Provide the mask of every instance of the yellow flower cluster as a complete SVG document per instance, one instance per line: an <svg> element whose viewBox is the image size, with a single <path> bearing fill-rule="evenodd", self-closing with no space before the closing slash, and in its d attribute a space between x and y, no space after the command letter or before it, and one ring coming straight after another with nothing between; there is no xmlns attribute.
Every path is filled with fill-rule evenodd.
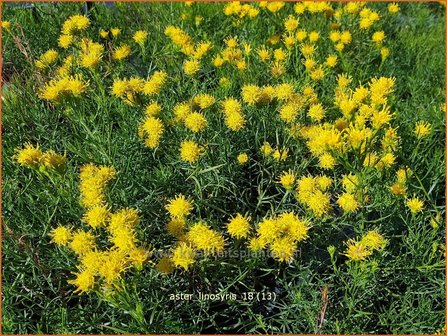
<svg viewBox="0 0 447 336"><path fill-rule="evenodd" d="M169 273L173 270L172 266L179 267L186 270L195 262L197 254L200 251L207 255L213 255L223 251L225 243L223 236L216 231L212 229L205 223L200 221L194 224L187 230L186 224L187 218L191 213L193 209L193 203L181 194L170 200L165 207L171 217L166 226L167 231L178 240L176 246L173 248L171 257L164 257L158 262L157 269L163 273Z"/></svg>
<svg viewBox="0 0 447 336"><path fill-rule="evenodd" d="M372 255L375 250L380 250L384 248L387 242L383 236L376 231L369 231L362 237L360 241L352 240L347 241L347 248L344 254L352 261L361 261Z"/></svg>
<svg viewBox="0 0 447 336"><path fill-rule="evenodd" d="M92 229L73 231L71 227L59 226L51 232L53 242L61 246L68 246L77 256L79 263L76 278L68 282L77 287L76 291L81 293L93 290L96 284L103 285L107 287L113 286L130 266L141 269L149 256L149 252L145 249L137 246L138 241L135 230L140 220L137 210L128 208L112 213L105 201L105 186L116 174L115 169L111 167L98 167L90 163L82 167L80 173L81 204L88 209L82 220ZM101 250L100 246L96 243L98 235L98 228L105 228L108 240L111 244L110 248Z"/></svg>
<svg viewBox="0 0 447 336"><path fill-rule="evenodd" d="M141 95L145 95L150 96L159 94L161 89L165 85L167 78L167 74L163 71L155 71L149 79L145 80L138 77L133 77L129 79L118 79L114 81L111 90L112 94L121 99L126 103L130 105L134 105L142 100Z"/></svg>
<svg viewBox="0 0 447 336"><path fill-rule="evenodd" d="M62 29L62 33L65 35L72 35L88 28L90 24L90 20L85 16L77 15L73 15L75 16L72 16L63 23Z"/></svg>
<svg viewBox="0 0 447 336"><path fill-rule="evenodd" d="M24 148L20 149L16 149L15 160L21 165L34 168L33 167L43 170L47 168L52 169L59 169L65 164L66 160L66 155L57 154L54 150L42 151L39 147L39 145L34 146L29 143L25 143Z"/></svg>
<svg viewBox="0 0 447 336"><path fill-rule="evenodd" d="M332 179L324 175L315 177L308 175L300 178L297 182L296 190L295 195L296 199L302 204L308 207L316 217L321 217L328 214L331 209L330 201L331 197L328 191L329 188L332 184Z"/></svg>
<svg viewBox="0 0 447 336"><path fill-rule="evenodd" d="M285 212L278 216L265 218L257 225L256 236L250 239L248 243L249 248L253 251L260 251L265 248L269 248L274 258L282 262L290 262L293 258L297 248L297 243L305 240L308 236L309 223L301 219L293 212Z"/></svg>
<svg viewBox="0 0 447 336"><path fill-rule="evenodd" d="M35 66L40 69L45 69L57 61L58 56L58 52L52 49L50 49L39 57L39 59L35 61Z"/></svg>
<svg viewBox="0 0 447 336"><path fill-rule="evenodd" d="M253 5L249 4L240 4L242 3L238 1L234 1L226 4L224 8L224 14L227 16L231 16L235 18L236 20L233 25L238 25L240 24L240 20L245 18L246 17L251 19L259 15L259 9L255 8Z"/></svg>
<svg viewBox="0 0 447 336"><path fill-rule="evenodd" d="M287 160L288 156L288 149L284 147L283 148L279 148L277 147L273 148L269 142L264 142L260 149L261 153L266 157L270 157L272 158L276 161L283 161Z"/></svg>
<svg viewBox="0 0 447 336"><path fill-rule="evenodd" d="M44 87L40 89L39 96L40 98L48 101L57 102L64 98L71 97L78 97L87 90L89 83L83 80L82 75L68 76L62 76L61 78L52 80L44 85Z"/></svg>

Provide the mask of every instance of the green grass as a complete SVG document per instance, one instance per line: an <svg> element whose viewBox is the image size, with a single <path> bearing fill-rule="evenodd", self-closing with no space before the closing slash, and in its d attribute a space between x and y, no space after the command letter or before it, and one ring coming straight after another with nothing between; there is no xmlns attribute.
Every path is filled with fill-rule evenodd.
<svg viewBox="0 0 447 336"><path fill-rule="evenodd" d="M445 10L439 3L402 3L399 15L379 21L377 28L385 31L391 55L383 64L368 40L370 36L358 30L352 21L345 26L353 32L353 41L335 72L327 75L317 91L325 106L331 106L337 73L348 72L355 84L366 83L375 76L396 77L396 87L390 103L401 140L397 154L397 166L408 165L416 174L408 187L409 193L425 198L426 209L421 215L412 216L402 201L392 197L386 187L394 178L395 170L370 176L369 194L374 202L354 215L338 215L325 222L315 219L307 242L300 245L299 258L290 264L280 264L270 259L211 258L198 262L192 271L163 276L148 265L141 272L129 271L124 278L131 284L115 304L94 295L76 295L68 282L77 263L74 255L50 243L49 232L60 223L81 227L82 208L79 204L79 167L86 163L113 165L119 173L108 189L109 203L116 209L126 207L138 208L142 218L138 233L140 240L157 249L168 249L173 243L164 226L168 218L163 208L169 198L179 193L191 196L195 203L195 218L206 220L221 230L231 214L249 212L256 220L275 210L294 210L304 216L305 210L275 182L281 171L291 168L299 175L320 173L304 144L289 137L272 106L244 107L244 112L250 116L247 127L238 134L227 132L216 105L207 115L209 127L195 139L208 143L207 153L194 168L179 160L178 143L190 134L183 128L167 128L164 141L156 151L145 148L136 131L144 113L141 108L127 106L117 99L92 91L86 99L55 107L40 100L35 93L41 85L30 62L50 48L56 48L61 25L66 18L81 11L81 5L73 3L37 4L35 12L3 5L3 19L13 22L13 31L29 54L26 58L10 35L3 31L2 178L2 245L3 333L83 334L100 333L368 333L432 334L444 327L445 293L444 221L445 217L445 166L444 162L445 116L440 106L445 103ZM123 3L110 10L97 3L91 13L91 36L95 37L100 28L121 27L124 42L139 28L150 33L146 61L134 56L121 70L116 69L103 81L108 89L114 78L136 75L145 77L155 69L166 70L170 78L159 97L166 120L175 104L202 92L211 93L218 99L229 96L240 97L240 86L249 83L264 85L292 81L300 90L309 81L299 60L293 58L287 73L279 79L271 79L267 69L251 65L243 75L233 69L215 69L208 60L198 80L188 78L180 71L184 56L174 49L163 32L169 24L181 25L195 40L210 39L219 49L225 36L236 35L256 46L281 29L282 19L294 11L290 3L276 15L262 13L261 18L234 28L222 12L223 5L198 3L188 10L205 18L199 27L179 19L186 6L173 3ZM42 148L68 154L67 171L51 178L19 165L13 159L14 152L26 142L38 143ZM376 227L389 240L385 250L361 263L345 263L343 242ZM252 291L277 291L277 301L258 304L251 302L169 301L169 293L240 293ZM287 146L293 154L285 164L265 164L258 150L265 140ZM412 133L417 120L428 120L434 128L430 138L418 144ZM300 24L311 29L322 29L326 22L321 16L315 19L303 18ZM322 290L327 287L329 300L323 324L319 325L319 316L322 309ZM234 159L240 151L247 151L251 158L249 166L240 167ZM224 89L217 82L222 75L234 80L230 88ZM432 228L429 220L438 211L442 216L439 228ZM331 42L323 41L318 50L324 55ZM337 251L333 259L326 249L333 244ZM369 6L384 11L386 4L374 3ZM338 176L345 171L340 167L327 175ZM335 108L329 108L330 114L338 113Z"/></svg>

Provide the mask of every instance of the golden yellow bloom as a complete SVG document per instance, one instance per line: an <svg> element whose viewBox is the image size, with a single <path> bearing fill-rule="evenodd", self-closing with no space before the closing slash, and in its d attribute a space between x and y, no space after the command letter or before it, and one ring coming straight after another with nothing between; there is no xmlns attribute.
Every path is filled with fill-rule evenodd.
<svg viewBox="0 0 447 336"><path fill-rule="evenodd" d="M431 124L425 121L418 121L415 126L415 128L414 132L419 140L420 139L427 137L431 132Z"/></svg>
<svg viewBox="0 0 447 336"><path fill-rule="evenodd" d="M135 33L133 36L133 40L137 43L141 45L145 45L143 44L147 41L148 33L146 31L140 30L136 32Z"/></svg>
<svg viewBox="0 0 447 336"><path fill-rule="evenodd" d="M152 101L145 107L145 112L146 116L150 117L154 117L158 115L161 111L161 107L159 103Z"/></svg>
<svg viewBox="0 0 447 336"><path fill-rule="evenodd" d="M58 40L58 43L62 48L67 49L73 42L73 36L71 35L61 35Z"/></svg>
<svg viewBox="0 0 447 336"><path fill-rule="evenodd" d="M76 254L81 255L82 255L92 250L93 250L96 245L95 241L95 237L89 232L82 231L78 231L74 233L73 233L71 242L70 243L70 247Z"/></svg>
<svg viewBox="0 0 447 336"><path fill-rule="evenodd" d="M264 142L260 149L263 155L265 156L269 156L273 152L273 148L271 146L268 142Z"/></svg>
<svg viewBox="0 0 447 336"><path fill-rule="evenodd" d="M389 57L390 52L389 48L384 47L383 46L380 50L382 61Z"/></svg>
<svg viewBox="0 0 447 336"><path fill-rule="evenodd" d="M365 259L371 255L372 251L367 247L359 241L349 240L347 244L347 248L344 254L345 255L350 259L348 260L357 261L361 261Z"/></svg>
<svg viewBox="0 0 447 336"><path fill-rule="evenodd" d="M410 210L412 214L415 214L422 211L424 206L424 202L418 198L416 197L408 199L407 198L406 204L407 206Z"/></svg>
<svg viewBox="0 0 447 336"><path fill-rule="evenodd" d="M372 41L376 43L376 44L380 44L384 41L385 37L385 33L382 31L376 31L372 36Z"/></svg>
<svg viewBox="0 0 447 336"><path fill-rule="evenodd" d="M117 37L121 32L121 29L117 28L111 28L110 31L113 37Z"/></svg>
<svg viewBox="0 0 447 336"><path fill-rule="evenodd" d="M193 248L186 243L184 242L179 242L179 243L175 249L173 250L172 261L175 266L178 267L184 268L186 271L195 261L195 252Z"/></svg>
<svg viewBox="0 0 447 336"><path fill-rule="evenodd" d="M324 118L325 114L325 112L323 106L320 104L313 104L309 107L308 116L314 121L320 121Z"/></svg>
<svg viewBox="0 0 447 336"><path fill-rule="evenodd" d="M182 160L187 162L189 163L193 163L197 161L203 152L203 148L197 144L197 143L191 140L186 140L181 143L180 150L180 155Z"/></svg>
<svg viewBox="0 0 447 336"><path fill-rule="evenodd" d="M296 244L288 237L283 237L276 239L271 245L272 256L276 259L282 262L290 262L293 258L294 255L296 251Z"/></svg>
<svg viewBox="0 0 447 336"><path fill-rule="evenodd" d="M74 292L79 292L81 295L81 293L90 291L94 286L95 282L94 273L90 270L84 270L79 273L76 273L76 278L72 280L68 280L68 283L75 285L77 288Z"/></svg>
<svg viewBox="0 0 447 336"><path fill-rule="evenodd" d="M279 181L283 187L287 190L291 190L294 188L296 179L295 175L290 169L288 172L284 171L281 175Z"/></svg>
<svg viewBox="0 0 447 336"><path fill-rule="evenodd" d="M239 153L237 157L237 162L238 160L239 164L243 165L247 163L249 161L249 157L247 153Z"/></svg>
<svg viewBox="0 0 447 336"><path fill-rule="evenodd" d="M368 248L372 249L373 250L380 250L384 248L387 242L386 241L384 237L376 231L368 231L366 235L363 236L360 242L362 244Z"/></svg>
<svg viewBox="0 0 447 336"><path fill-rule="evenodd" d="M184 195L180 194L176 196L175 197L175 198L169 200L168 204L165 207L165 208L173 218L184 218L188 216L191 212L193 209L192 201L191 203Z"/></svg>
<svg viewBox="0 0 447 336"><path fill-rule="evenodd" d="M52 241L58 245L65 246L70 242L72 236L71 229L67 227L63 226L58 226L58 227L52 230L51 233Z"/></svg>
<svg viewBox="0 0 447 336"><path fill-rule="evenodd" d="M115 48L112 54L112 58L115 60L121 61L129 56L131 52L131 48L127 45L122 45L119 47Z"/></svg>
<svg viewBox="0 0 447 336"><path fill-rule="evenodd" d="M207 121L205 117L202 113L197 112L193 112L187 116L186 117L184 121L186 127L190 130L195 133L197 133L205 129L208 125Z"/></svg>
<svg viewBox="0 0 447 336"><path fill-rule="evenodd" d="M37 68L41 69L45 69L51 65L51 64L55 63L58 57L58 52L53 49L50 49L40 56L38 60L36 60L35 64Z"/></svg>
<svg viewBox="0 0 447 336"><path fill-rule="evenodd" d="M337 199L337 203L346 213L354 212L358 209L359 205L353 194L348 193L344 193Z"/></svg>
<svg viewBox="0 0 447 336"><path fill-rule="evenodd" d="M41 159L43 155L43 152L39 149L39 145L34 146L30 143L25 143L24 148L22 149L16 149L17 152L18 153L14 156L18 163L25 166L30 166L34 165L39 164Z"/></svg>
<svg viewBox="0 0 447 336"><path fill-rule="evenodd" d="M319 158L319 166L324 169L332 169L334 168L336 164L336 160L332 155L328 153L323 153Z"/></svg>
<svg viewBox="0 0 447 336"><path fill-rule="evenodd" d="M250 218L245 217L238 213L235 217L231 218L227 226L228 233L232 236L236 238L245 238L248 236L250 229L250 224L249 222Z"/></svg>
<svg viewBox="0 0 447 336"><path fill-rule="evenodd" d="M104 254L102 262L98 270L99 275L106 281L106 283L110 285L121 277L121 275L125 270L127 262L126 257L126 252L120 250L111 250Z"/></svg>
<svg viewBox="0 0 447 336"><path fill-rule="evenodd" d="M195 59L191 59L193 60L185 60L183 64L183 69L186 75L191 76L195 75L200 69L200 62L197 60Z"/></svg>
<svg viewBox="0 0 447 336"><path fill-rule="evenodd" d="M393 14L398 13L400 9L398 4L396 3L392 3L388 4L388 11Z"/></svg>
<svg viewBox="0 0 447 336"><path fill-rule="evenodd" d="M214 254L223 251L225 245L223 236L216 231L212 229L206 224L202 222L198 222L192 226L187 234L187 238L189 242L191 242L194 247L205 252L205 254Z"/></svg>
<svg viewBox="0 0 447 336"><path fill-rule="evenodd" d="M71 35L83 30L85 30L90 24L90 20L85 16L77 15L73 15L75 16L72 16L64 22L62 29L62 33L66 35Z"/></svg>
<svg viewBox="0 0 447 336"><path fill-rule="evenodd" d="M9 31L11 27L11 23L10 22L5 20L6 21L2 21L2 29L4 29L8 31Z"/></svg>
<svg viewBox="0 0 447 336"><path fill-rule="evenodd" d="M106 206L95 206L87 211L82 220L93 228L97 228L103 226L105 226L110 216L110 213Z"/></svg>
<svg viewBox="0 0 447 336"><path fill-rule="evenodd" d="M155 267L158 272L165 274L171 274L174 269L174 265L172 261L169 257L165 256L166 257L162 257Z"/></svg>
<svg viewBox="0 0 447 336"><path fill-rule="evenodd" d="M186 223L184 217L177 218L174 217L166 224L166 228L169 233L173 236L177 238L179 238L183 236L185 232L186 228Z"/></svg>

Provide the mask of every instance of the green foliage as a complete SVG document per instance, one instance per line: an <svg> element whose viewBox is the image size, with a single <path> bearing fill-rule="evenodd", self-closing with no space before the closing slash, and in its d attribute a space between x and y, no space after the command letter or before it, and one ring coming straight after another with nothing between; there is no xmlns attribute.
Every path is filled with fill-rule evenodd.
<svg viewBox="0 0 447 336"><path fill-rule="evenodd" d="M336 74L344 72L351 75L355 84L366 83L375 76L396 77L396 88L391 103L402 140L397 154L399 166L408 166L415 173L408 190L424 197L426 210L415 217L388 191L395 175L390 172L372 174L368 192L373 202L354 215L336 215L324 223L315 218L308 242L300 246L299 258L290 264L280 264L270 259L254 258L211 258L199 261L192 272L178 272L166 277L147 264L142 271L130 271L119 295L108 297L105 293L77 295L67 281L73 278L76 262L74 255L50 243L49 232L59 224L79 225L83 212L79 202L79 166L90 162L114 166L119 173L108 190L111 204L138 209L142 217L138 236L156 249L167 249L173 244L165 229L167 216L163 208L169 198L179 193L193 196L196 218L223 225L236 212L253 214L257 218L285 209L305 213L294 198L277 184L280 172L292 168L298 176L310 173L315 165L303 143L294 141L286 132L274 109L267 107L247 107L244 112L251 116L245 129L235 134L225 129L218 107L213 107L208 119L209 129L195 138L208 142L207 155L194 167L180 161L177 146L164 142L155 150L146 149L136 133L143 116L143 110L126 105L106 92L93 92L91 99L79 100L57 108L38 99L36 92L42 83L36 75L33 61L50 48L56 47L61 25L68 16L82 12L78 3L35 4L34 11L3 5L3 19L11 22L16 41L9 32L3 31L2 176L3 333L84 333L365 333L434 334L444 326L445 288L445 249L444 244L445 192L445 115L441 108L445 101L445 9L437 3L402 3L400 15L379 22L377 27L384 30L391 53L386 62L381 62L379 52L367 46L371 36L358 30L355 22L347 23L353 33L353 44L341 59L336 72L329 74L317 91L322 102L332 107ZM122 69L114 69L104 81L108 91L113 79L138 75L145 78L155 70L165 70L172 77L159 97L165 114L169 116L175 104L199 93L211 93L221 97L239 97L241 85L292 82L301 88L308 84L303 65L298 60L281 79L271 79L269 72L250 65L242 75L235 69L215 69L208 60L198 80L185 77L181 68L184 56L175 49L163 33L169 24L182 25L194 38L221 42L225 37L236 35L257 45L282 29L282 19L293 12L292 5L287 5L280 14L261 13L260 17L236 27L222 14L223 4L196 3L190 9L179 3L118 3L110 10L98 2L89 13L93 32L114 27L122 28L123 40L130 40L136 30L143 29L149 32L148 52L142 57L133 57ZM38 143L42 148L68 154L65 173L48 176L18 165L13 158L15 150L27 142ZM344 242L376 227L388 241L385 251L361 263L348 262L342 254L347 247ZM265 140L289 148L294 155L284 166L276 163L263 164L258 149ZM413 133L415 122L429 120L433 131L428 139L418 142ZM238 294L238 300L214 301L197 299L198 293ZM248 292L275 293L275 300L240 300ZM167 131L165 137L176 144L191 134L185 130ZM204 18L200 26L179 19L185 9ZM324 19L311 20L305 16L300 24L315 30L323 29ZM195 293L195 299L177 301L168 299L172 293ZM240 152L247 152L251 158L248 165L240 167L235 158ZM234 80L228 88L219 87L219 79L223 76ZM384 3L372 3L371 8L385 9ZM326 287L328 309L322 295ZM331 256L327 246L335 247Z"/></svg>

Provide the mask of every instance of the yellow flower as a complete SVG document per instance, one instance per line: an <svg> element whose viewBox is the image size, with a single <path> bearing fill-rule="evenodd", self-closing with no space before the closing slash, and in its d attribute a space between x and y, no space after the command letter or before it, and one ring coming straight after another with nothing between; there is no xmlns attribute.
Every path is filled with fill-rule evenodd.
<svg viewBox="0 0 447 336"><path fill-rule="evenodd" d="M58 227L52 230L51 233L52 241L58 245L64 246L68 245L69 241L70 241L72 236L71 229L67 227L62 226L58 226Z"/></svg>
<svg viewBox="0 0 447 336"><path fill-rule="evenodd" d="M362 244L368 248L372 249L373 250L379 250L384 248L386 244L386 241L383 236L376 231L370 231L361 239L360 244Z"/></svg>
<svg viewBox="0 0 447 336"><path fill-rule="evenodd" d="M186 271L195 261L195 252L193 248L184 242L180 242L177 246L173 251L172 260L173 264L177 267L181 267L185 269Z"/></svg>
<svg viewBox="0 0 447 336"><path fill-rule="evenodd" d="M187 235L187 239L192 243L194 247L205 252L205 254L214 254L220 252L224 250L224 240L223 236L216 231L211 229L208 225L202 222L198 222L192 226Z"/></svg>
<svg viewBox="0 0 447 336"><path fill-rule="evenodd" d="M136 32L135 33L133 36L134 41L139 44L142 45L147 41L148 33L146 31L140 30Z"/></svg>
<svg viewBox="0 0 447 336"><path fill-rule="evenodd" d="M312 104L309 108L308 114L310 118L314 121L320 121L324 118L325 114L325 112L323 106L320 104Z"/></svg>
<svg viewBox="0 0 447 336"><path fill-rule="evenodd" d="M183 69L186 75L191 76L195 75L200 69L200 62L197 60L195 59L191 59L193 60L185 60L183 64Z"/></svg>
<svg viewBox="0 0 447 336"><path fill-rule="evenodd" d="M314 43L314 42L318 41L318 40L320 36L319 32L313 31L309 33L308 37L310 42Z"/></svg>
<svg viewBox="0 0 447 336"><path fill-rule="evenodd" d="M107 284L111 285L114 281L120 279L121 275L125 270L127 262L126 261L126 252L119 250L111 250L104 254L102 262L98 270L99 275L105 280Z"/></svg>
<svg viewBox="0 0 447 336"><path fill-rule="evenodd" d="M337 203L346 213L354 212L358 209L359 205L353 194L348 193L344 193L337 199Z"/></svg>
<svg viewBox="0 0 447 336"><path fill-rule="evenodd" d="M195 96L193 100L195 104L197 104L200 108L201 109L205 109L211 106L215 103L215 99L212 95L208 94L197 94L199 95Z"/></svg>
<svg viewBox="0 0 447 336"><path fill-rule="evenodd" d="M173 217L166 225L166 228L169 233L173 236L177 238L178 238L182 237L186 229L186 223L184 217L177 218Z"/></svg>
<svg viewBox="0 0 447 336"><path fill-rule="evenodd" d="M150 253L146 250L142 248L135 248L129 252L128 260L129 258L129 260L137 270L141 270L143 266L143 265L149 257Z"/></svg>
<svg viewBox="0 0 447 336"><path fill-rule="evenodd" d="M237 157L237 162L238 160L239 164L243 165L247 163L249 159L249 157L247 153L240 153Z"/></svg>
<svg viewBox="0 0 447 336"><path fill-rule="evenodd" d="M207 121L203 114L202 114L198 112L193 112L186 117L184 121L185 122L185 126L190 130L195 133L197 133L201 131L207 127Z"/></svg>
<svg viewBox="0 0 447 336"><path fill-rule="evenodd" d="M249 240L251 241L248 242L248 246L251 251L256 252L263 250L266 247L267 243L263 240L261 238L255 237Z"/></svg>
<svg viewBox="0 0 447 336"><path fill-rule="evenodd" d="M59 38L58 43L62 48L67 49L73 42L73 36L71 35L61 35Z"/></svg>
<svg viewBox="0 0 447 336"><path fill-rule="evenodd" d="M259 87L255 85L244 85L242 88L242 97L243 101L249 105L253 105L258 102L261 94L261 91Z"/></svg>
<svg viewBox="0 0 447 336"><path fill-rule="evenodd" d="M130 47L127 45L122 45L119 47L115 48L112 54L112 58L115 60L121 61L130 55L131 51Z"/></svg>
<svg viewBox="0 0 447 336"><path fill-rule="evenodd" d="M64 165L66 161L66 159L65 155L58 154L54 151L52 150L48 150L50 151L45 152L40 159L40 161L45 167L52 168L56 168L56 169Z"/></svg>
<svg viewBox="0 0 447 336"><path fill-rule="evenodd" d="M406 204L407 206L410 210L412 214L415 214L422 211L424 206L424 202L418 198L416 197L408 199L407 198Z"/></svg>
<svg viewBox="0 0 447 336"><path fill-rule="evenodd" d="M145 112L146 116L150 117L154 117L158 115L161 111L161 107L159 103L151 101L145 108Z"/></svg>
<svg viewBox="0 0 447 336"><path fill-rule="evenodd" d="M109 240L114 246L117 249L124 252L127 252L135 248L135 244L137 241L133 228L126 226L121 226L123 227L116 228L112 231Z"/></svg>
<svg viewBox="0 0 447 336"><path fill-rule="evenodd" d="M84 270L80 272L75 274L76 278L72 280L68 280L68 283L75 285L78 288L74 291L79 292L81 295L81 293L90 291L94 286L95 282L94 273L90 270Z"/></svg>
<svg viewBox="0 0 447 336"><path fill-rule="evenodd" d="M140 135L145 139L145 143L147 147L153 149L158 147L161 137L164 131L164 126L162 122L159 118L153 117L147 117L143 123L140 127Z"/></svg>
<svg viewBox="0 0 447 336"><path fill-rule="evenodd" d="M64 22L62 29L62 33L67 35L71 35L78 32L86 29L90 24L90 20L85 16L77 15L73 15L75 16L72 16Z"/></svg>
<svg viewBox="0 0 447 336"><path fill-rule="evenodd" d="M110 216L110 213L106 206L95 206L87 211L83 217L83 221L85 222L93 228L97 228L103 226L105 226Z"/></svg>
<svg viewBox="0 0 447 336"><path fill-rule="evenodd" d="M398 13L400 9L398 4L396 3L392 3L388 4L388 11L393 14Z"/></svg>
<svg viewBox="0 0 447 336"><path fill-rule="evenodd" d="M287 172L282 172L279 181L283 187L287 190L292 190L294 187L296 179L295 174L290 170Z"/></svg>
<svg viewBox="0 0 447 336"><path fill-rule="evenodd" d="M39 144L34 147L31 143L25 143L24 148L22 149L16 149L17 153L15 156L14 156L18 163L25 166L30 166L38 164L44 154L39 148Z"/></svg>
<svg viewBox="0 0 447 336"><path fill-rule="evenodd" d="M271 146L268 142L264 142L260 149L263 155L265 156L269 156L273 152L273 148Z"/></svg>
<svg viewBox="0 0 447 336"><path fill-rule="evenodd" d="M382 60L384 60L389 57L390 52L389 48L384 47L383 46L380 50Z"/></svg>
<svg viewBox="0 0 447 336"><path fill-rule="evenodd" d="M113 37L117 37L121 32L121 29L117 28L114 28L110 29L110 31Z"/></svg>
<svg viewBox="0 0 447 336"><path fill-rule="evenodd" d="M385 33L382 31L376 31L372 36L372 41L376 43L376 44L380 44L384 41L385 37Z"/></svg>
<svg viewBox="0 0 447 336"><path fill-rule="evenodd" d="M11 23L10 22L5 20L6 21L2 21L2 29L4 29L8 31L9 31L11 27Z"/></svg>
<svg viewBox="0 0 447 336"><path fill-rule="evenodd" d="M360 242L359 241L349 240L347 244L347 248L344 254L345 255L351 260L354 261L361 261L365 259L371 255L372 251L366 246Z"/></svg>
<svg viewBox="0 0 447 336"><path fill-rule="evenodd" d="M425 121L418 121L415 126L415 128L414 132L419 140L420 139L427 137L431 132L431 124Z"/></svg>
<svg viewBox="0 0 447 336"><path fill-rule="evenodd" d="M225 123L230 130L234 131L238 131L243 128L245 124L245 120L244 116L240 113L232 112L234 113L227 113L225 116Z"/></svg>
<svg viewBox="0 0 447 336"><path fill-rule="evenodd" d="M71 242L70 243L70 247L76 254L81 255L82 255L92 250L96 245L95 241L95 237L89 232L82 231L78 231L74 233L73 233Z"/></svg>
<svg viewBox="0 0 447 336"><path fill-rule="evenodd" d="M272 256L276 259L282 262L290 262L293 258L294 255L296 251L296 244L288 237L283 237L276 239L271 245Z"/></svg>
<svg viewBox="0 0 447 336"><path fill-rule="evenodd" d="M245 238L247 237L250 230L250 225L249 221L250 219L245 217L238 213L235 217L231 218L231 219L227 226L228 233L232 236L236 238Z"/></svg>
<svg viewBox="0 0 447 336"><path fill-rule="evenodd" d="M269 51L263 44L257 51L257 53L261 60L264 61L264 62L269 60L271 56Z"/></svg>
<svg viewBox="0 0 447 336"><path fill-rule="evenodd" d="M162 257L155 267L158 272L166 274L171 274L174 269L174 265L172 261L169 257L165 256L166 257Z"/></svg>
<svg viewBox="0 0 447 336"><path fill-rule="evenodd" d="M337 56L335 55L330 55L326 58L326 62L325 63L328 67L333 68L336 66L337 62Z"/></svg>
<svg viewBox="0 0 447 336"><path fill-rule="evenodd" d="M36 60L35 64L37 68L41 69L45 69L52 64L55 63L58 57L58 52L53 49L51 49L49 50L40 56L38 60Z"/></svg>
<svg viewBox="0 0 447 336"><path fill-rule="evenodd" d="M192 203L188 200L187 200L185 196L181 194L179 194L174 198L169 200L168 204L165 207L165 208L173 218L181 219L184 218L190 214L193 209L193 207Z"/></svg>
<svg viewBox="0 0 447 336"><path fill-rule="evenodd" d="M193 163L197 161L203 152L203 148L197 144L197 143L191 140L186 140L181 143L180 150L180 155L182 160L187 162L189 163Z"/></svg>
<svg viewBox="0 0 447 336"><path fill-rule="evenodd" d="M319 157L319 166L324 169L332 169L334 168L336 164L336 160L332 155L328 153L325 153Z"/></svg>
<svg viewBox="0 0 447 336"><path fill-rule="evenodd" d="M104 30L100 30L99 35L100 33L100 37L105 39L109 37L109 32Z"/></svg>
<svg viewBox="0 0 447 336"><path fill-rule="evenodd" d="M288 123L292 123L295 119L298 114L298 109L295 103L288 103L282 106L281 105L279 112L280 118L284 121Z"/></svg>

